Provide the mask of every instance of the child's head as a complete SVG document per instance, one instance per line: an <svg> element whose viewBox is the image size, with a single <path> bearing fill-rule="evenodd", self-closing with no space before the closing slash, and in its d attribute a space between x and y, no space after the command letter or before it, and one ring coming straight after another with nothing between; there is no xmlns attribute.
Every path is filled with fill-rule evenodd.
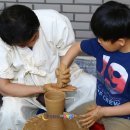
<svg viewBox="0 0 130 130"><path fill-rule="evenodd" d="M117 2L111 1L105 3L98 8L93 15L92 19L91 20L91 28L96 37L101 38L106 41L108 40L113 41L115 41L119 39L120 38L126 38L130 39L130 9L125 5Z"/></svg>
<svg viewBox="0 0 130 130"><path fill-rule="evenodd" d="M0 36L4 42L5 42L9 45L21 45L26 44L29 40L33 38L38 31L39 26L40 24L38 19L34 12L29 8L25 6L21 5L16 5L9 7L5 9L4 9L0 15Z"/></svg>

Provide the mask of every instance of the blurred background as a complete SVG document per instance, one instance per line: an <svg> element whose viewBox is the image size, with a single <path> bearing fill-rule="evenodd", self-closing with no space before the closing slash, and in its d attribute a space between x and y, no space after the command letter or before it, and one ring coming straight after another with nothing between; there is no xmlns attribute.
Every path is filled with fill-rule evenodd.
<svg viewBox="0 0 130 130"><path fill-rule="evenodd" d="M25 5L31 8L32 9L54 9L63 14L67 16L70 20L74 29L75 35L77 40L87 39L93 37L95 37L94 36L91 31L89 23L92 15L93 13L96 9L99 6L103 3L111 0L0 0L0 12L3 8L16 4L20 4ZM121 2L128 5L130 8L130 0L113 0L116 1Z"/></svg>

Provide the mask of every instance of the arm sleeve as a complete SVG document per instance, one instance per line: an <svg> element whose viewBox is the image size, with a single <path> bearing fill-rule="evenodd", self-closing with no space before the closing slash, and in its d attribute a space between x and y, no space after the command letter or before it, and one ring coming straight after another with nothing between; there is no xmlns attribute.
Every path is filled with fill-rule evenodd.
<svg viewBox="0 0 130 130"><path fill-rule="evenodd" d="M40 22L40 25L44 33L44 36L46 40L50 45L51 46L52 46L58 51L58 55L61 56L65 55L65 54L68 50L73 42L74 42L75 38L74 32L72 28L72 26L68 18L65 16L54 10L50 10L51 9L47 10L34 10L34 11L36 14Z"/></svg>
<svg viewBox="0 0 130 130"><path fill-rule="evenodd" d="M80 46L82 51L85 53L90 55L96 57L99 52L101 49L101 47L98 42L97 38L91 38L93 39L85 40L81 41L81 42Z"/></svg>
<svg viewBox="0 0 130 130"><path fill-rule="evenodd" d="M6 43L2 43L2 40L0 40L0 41L0 61L1 59L0 66L0 78L10 79L14 78L13 66L12 65L11 58L12 60L11 55L11 50L8 48L4 46L6 45L1 45Z"/></svg>

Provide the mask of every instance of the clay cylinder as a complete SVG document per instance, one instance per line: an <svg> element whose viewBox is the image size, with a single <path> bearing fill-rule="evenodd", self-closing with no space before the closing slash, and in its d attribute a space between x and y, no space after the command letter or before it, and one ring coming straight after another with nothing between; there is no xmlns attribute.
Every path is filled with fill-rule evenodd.
<svg viewBox="0 0 130 130"><path fill-rule="evenodd" d="M65 130L65 126L64 123L63 118L60 118L60 115L62 115L64 111L65 98L65 94L63 92L55 91L48 91L44 96L46 108L47 110L48 120L46 125L47 129L48 130ZM59 117L55 117L55 115L59 115ZM52 116L53 114L54 116L54 117ZM50 117L48 116L51 115Z"/></svg>

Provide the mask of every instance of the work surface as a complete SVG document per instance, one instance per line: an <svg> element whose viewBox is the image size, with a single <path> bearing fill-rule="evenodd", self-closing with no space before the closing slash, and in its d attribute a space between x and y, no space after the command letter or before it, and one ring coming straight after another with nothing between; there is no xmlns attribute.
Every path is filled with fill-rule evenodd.
<svg viewBox="0 0 130 130"><path fill-rule="evenodd" d="M46 125L48 121L49 120L44 120L42 116L44 115L42 114L40 114L36 116L31 118L32 119L28 120L23 129L24 130L47 130ZM65 130L89 130L86 128L79 128L78 125L74 119L68 120L70 119L63 119L65 126Z"/></svg>

